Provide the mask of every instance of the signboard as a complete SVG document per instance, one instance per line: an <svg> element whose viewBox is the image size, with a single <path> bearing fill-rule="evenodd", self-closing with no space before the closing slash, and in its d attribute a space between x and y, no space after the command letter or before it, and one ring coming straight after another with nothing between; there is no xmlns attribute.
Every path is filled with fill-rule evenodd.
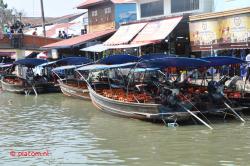
<svg viewBox="0 0 250 166"><path fill-rule="evenodd" d="M190 23L190 39L192 44L193 42L193 45L209 45L216 44L218 43L219 35L219 30L218 21L216 20L207 20L205 21Z"/></svg>
<svg viewBox="0 0 250 166"><path fill-rule="evenodd" d="M239 15L228 17L227 17L224 19L219 20L220 28L220 35L221 39L220 39L222 43L234 43L245 42L250 41L250 14L246 15Z"/></svg>
<svg viewBox="0 0 250 166"><path fill-rule="evenodd" d="M242 15L238 15L216 18L217 19L212 19L199 21L191 22L189 26L190 26L190 40L193 52L194 51L196 51L212 49L228 49L237 47L241 48L245 48L250 47L249 42L250 44L250 14L240 14Z"/></svg>

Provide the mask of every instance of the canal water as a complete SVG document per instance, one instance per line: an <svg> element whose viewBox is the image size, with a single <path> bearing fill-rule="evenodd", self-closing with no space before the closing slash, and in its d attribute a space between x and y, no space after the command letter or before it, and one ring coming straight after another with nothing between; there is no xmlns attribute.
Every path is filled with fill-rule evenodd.
<svg viewBox="0 0 250 166"><path fill-rule="evenodd" d="M183 126L175 128L168 128L161 125L153 124L136 120L114 117L101 112L92 106L91 102L87 102L66 97L61 94L57 94L41 95L37 97L2 93L0 96L0 166L43 165L50 165L54 166L69 165L99 165L103 166L120 165L141 165L145 166L178 165L188 166L189 165L219 165L224 166L245 165L249 165L250 161L250 120L246 117L247 121L244 125L238 121L226 123L213 124L214 130L210 130L201 125L195 125ZM48 155L44 156L25 156L23 152L44 152L48 150ZM15 155L10 153L14 151Z"/></svg>

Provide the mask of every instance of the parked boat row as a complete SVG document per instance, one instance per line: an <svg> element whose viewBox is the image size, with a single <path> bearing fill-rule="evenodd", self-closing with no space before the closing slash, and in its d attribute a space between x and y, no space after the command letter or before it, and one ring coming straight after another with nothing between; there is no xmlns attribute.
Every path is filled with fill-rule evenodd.
<svg viewBox="0 0 250 166"><path fill-rule="evenodd" d="M96 62L92 62L86 58L82 61L76 60L75 63L70 63L70 59L64 59L54 62L47 62L35 65L36 67L49 68L44 76L53 75L53 79L58 81L62 93L68 96L85 100L91 100L95 106L104 112L119 116L153 122L174 123L202 123L212 130L210 119L217 118L224 120L226 118L236 118L243 122L246 122L241 116L241 111L247 109L246 105L242 105L239 101L245 100L248 103L248 99L244 98L246 93L239 92L229 88L225 88L226 76L221 76L221 79L215 80L212 74L212 81L207 81L207 84L195 85L189 79L197 79L196 76L200 75L205 81L207 80L205 74L208 69L229 65L242 64L246 62L237 58L228 57L191 58L178 57L162 55L146 55L139 58L134 56L126 55L114 55L102 59ZM19 89L12 85L10 89L4 84L13 80L17 81L11 84L19 85L25 87L21 91L31 90L26 87L32 87L33 91L40 91L37 83L25 80L26 84L20 82L8 76L2 77L3 90L12 92L12 89ZM15 65L19 64L30 67L35 67L16 61ZM184 72L185 78L181 80Z"/></svg>
<svg viewBox="0 0 250 166"><path fill-rule="evenodd" d="M56 92L60 89L56 86L51 79L48 79L50 75L42 74L44 75L35 74L33 70L35 67L39 65L47 62L47 61L40 59L23 59L21 60L15 61L12 65L9 71L9 72L4 75L3 76L1 80L2 90L5 91L21 94L28 94L33 93L37 95L37 93L41 93ZM14 75L13 72L17 72Z"/></svg>

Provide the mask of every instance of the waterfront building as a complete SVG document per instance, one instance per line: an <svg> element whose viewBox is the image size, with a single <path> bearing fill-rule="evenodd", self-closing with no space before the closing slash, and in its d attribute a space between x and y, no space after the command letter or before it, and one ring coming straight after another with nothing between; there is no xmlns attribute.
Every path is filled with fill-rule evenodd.
<svg viewBox="0 0 250 166"><path fill-rule="evenodd" d="M32 50L28 52L41 52L41 46L48 44L54 43L55 42L60 41L60 39L46 38L46 37L27 35L21 34L15 33L17 34L13 34L10 36L6 34L4 34L2 39L0 39L0 58L1 62L17 60L18 59L22 59L29 55L27 55L27 50Z"/></svg>
<svg viewBox="0 0 250 166"><path fill-rule="evenodd" d="M130 1L126 0L87 0L81 4L76 8L81 9L88 9L89 30L90 33L98 31L102 31L108 29L117 29L121 23L127 22L131 21L136 20L137 16L136 15L136 6L135 2Z"/></svg>
<svg viewBox="0 0 250 166"><path fill-rule="evenodd" d="M237 1L225 1L223 7L222 3L215 0L215 4L214 9L220 12L214 12L206 13L190 16L190 36L191 48L194 55L201 56L228 55L244 58L249 52L250 46L250 4L246 2L238 5L236 9L230 10L226 10L233 7L231 6ZM246 5L249 7L239 8ZM222 5L220 9L219 5ZM238 4L240 1L238 0Z"/></svg>
<svg viewBox="0 0 250 166"><path fill-rule="evenodd" d="M109 30L101 31L89 33L75 37L68 39L63 40L58 42L47 45L44 45L43 48L44 49L51 51L52 57L53 59L57 59L62 57L73 56L79 56L79 55L83 56L87 56L90 58L94 59L94 60L98 58L98 54L87 54L84 52L79 50L85 47L87 47L96 43L101 43L107 40L115 31L116 30Z"/></svg>
<svg viewBox="0 0 250 166"><path fill-rule="evenodd" d="M138 16L137 18L138 20L151 18L150 19L161 16L168 16L184 14L189 14L200 13L209 12L213 10L213 0L184 0L186 1L180 0L137 0L137 10Z"/></svg>
<svg viewBox="0 0 250 166"><path fill-rule="evenodd" d="M134 47L138 46L140 51L137 53L141 55L143 54L154 53L162 53L177 54L181 56L186 56L190 54L189 33L188 16L197 13L201 13L205 12L212 11L213 7L213 0L184 0L186 1L178 0L136 0L137 12L137 21L133 21L122 25L115 35L111 39L103 44L109 46L119 48L127 48ZM126 31L131 31L134 33L130 39L121 40ZM139 26L144 24L139 31L138 29ZM128 44L125 46L120 44ZM141 39L138 41L139 37Z"/></svg>
<svg viewBox="0 0 250 166"><path fill-rule="evenodd" d="M78 55L87 56L95 60L102 56L100 54L80 51L80 49L91 46L97 44L103 43L105 41L114 33L121 23L127 22L129 21L136 20L137 16L136 15L136 4L133 2L123 0L103 1L101 0L99 1L88 0L78 5L77 9L88 9L88 22L87 33L73 38L64 40L53 44L47 45L43 47L47 49L52 50L53 57L57 58L61 56L67 56Z"/></svg>
<svg viewBox="0 0 250 166"><path fill-rule="evenodd" d="M214 0L214 6L213 11L216 12L222 12L224 11L237 9L242 8L250 7L250 1L248 0Z"/></svg>

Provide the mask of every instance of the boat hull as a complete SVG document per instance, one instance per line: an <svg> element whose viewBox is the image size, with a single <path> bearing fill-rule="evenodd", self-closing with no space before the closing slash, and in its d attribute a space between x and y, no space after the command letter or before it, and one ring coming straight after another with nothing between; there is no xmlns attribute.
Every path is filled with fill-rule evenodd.
<svg viewBox="0 0 250 166"><path fill-rule="evenodd" d="M12 76L8 78L15 78L19 81L17 82L9 82L5 81L5 77L1 79L2 90L5 91L18 94L33 94L35 93L33 87L27 83L27 81L14 76ZM59 92L60 90L59 86L57 86L52 83L38 83L34 85L34 87L37 93L46 93Z"/></svg>
<svg viewBox="0 0 250 166"><path fill-rule="evenodd" d="M141 103L137 103L125 102L116 100L105 97L95 92L92 88L92 87L88 86L90 97L94 105L102 111L106 113L108 113L117 116L129 118L155 122L179 122L189 120L191 116L189 113L185 112L171 112L171 110L167 111L165 107L164 107L160 104Z"/></svg>
<svg viewBox="0 0 250 166"><path fill-rule="evenodd" d="M89 92L87 88L82 88L68 85L65 81L66 80L58 80L59 85L62 93L66 96L73 97L71 98L76 98L86 100L91 100L89 94Z"/></svg>

